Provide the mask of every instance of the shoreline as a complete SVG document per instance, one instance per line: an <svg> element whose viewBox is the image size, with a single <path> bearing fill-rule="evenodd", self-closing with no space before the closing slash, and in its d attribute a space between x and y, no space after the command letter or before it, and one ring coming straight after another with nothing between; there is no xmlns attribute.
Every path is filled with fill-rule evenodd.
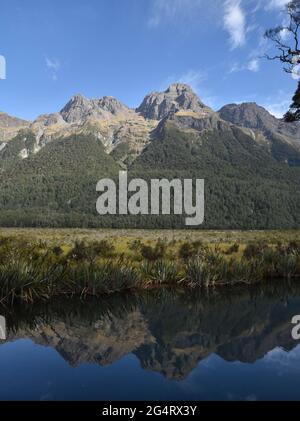
<svg viewBox="0 0 300 421"><path fill-rule="evenodd" d="M4 236L0 236L0 304L11 305L18 303L34 303L41 300L46 302L57 296L87 298L113 294L117 292L136 291L164 288L179 288L189 290L208 290L272 282L279 279L297 282L300 277L300 240L272 239L264 232L264 240L249 240L243 244L238 241L223 243L195 240L158 239L154 240L123 237L86 241L82 240L63 241L54 236L51 241L32 239L30 235Z"/></svg>

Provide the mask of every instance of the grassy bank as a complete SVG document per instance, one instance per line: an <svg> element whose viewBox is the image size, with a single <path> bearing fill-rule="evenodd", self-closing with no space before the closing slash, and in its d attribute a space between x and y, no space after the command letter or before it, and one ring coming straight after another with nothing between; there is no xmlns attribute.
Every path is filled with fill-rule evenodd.
<svg viewBox="0 0 300 421"><path fill-rule="evenodd" d="M0 236L0 302L6 305L21 302L33 303L40 300L49 300L57 296L77 296L83 299L128 290L136 290L166 287L196 288L201 289L240 284L252 284L280 279L297 280L300 276L300 244L299 233L272 232L268 233L253 232L247 233L219 232L187 232L172 231L171 237L159 239L155 238L153 232L139 232L134 231L123 233L119 231L109 232L94 231L48 230L42 231L28 230L4 230ZM182 235L189 236L187 240Z"/></svg>
<svg viewBox="0 0 300 421"><path fill-rule="evenodd" d="M300 240L300 230L294 230L243 231L233 230L169 230L113 229L57 229L21 228L0 228L0 238L14 238L20 240L25 239L29 241L44 241L49 244L54 244L58 243L68 245L72 245L77 241L83 241L87 242L100 241L104 239L113 241L119 251L126 251L128 242L136 239L150 243L154 242L159 238L167 242L176 241L176 242L189 241L200 241L210 244L220 244L229 245L227 243L238 242L242 245L255 241L266 241L272 244L279 242L287 242L295 240Z"/></svg>

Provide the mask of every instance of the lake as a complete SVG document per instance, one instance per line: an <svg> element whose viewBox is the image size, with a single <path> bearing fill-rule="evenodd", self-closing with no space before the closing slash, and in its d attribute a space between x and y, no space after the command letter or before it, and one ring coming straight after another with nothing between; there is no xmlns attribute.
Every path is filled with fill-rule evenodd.
<svg viewBox="0 0 300 421"><path fill-rule="evenodd" d="M48 304L1 309L0 352L0 400L252 400L300 400L300 342L293 339L291 333L293 316L300 313L300 285L275 283L264 287L240 288L212 291L183 291L161 290L140 294L116 295L100 300L85 302L74 300L56 301Z"/></svg>

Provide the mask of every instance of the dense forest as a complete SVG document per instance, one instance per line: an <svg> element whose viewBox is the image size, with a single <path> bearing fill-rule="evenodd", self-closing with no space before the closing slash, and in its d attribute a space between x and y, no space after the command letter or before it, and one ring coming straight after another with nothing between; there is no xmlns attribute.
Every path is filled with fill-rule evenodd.
<svg viewBox="0 0 300 421"><path fill-rule="evenodd" d="M129 178L141 178L148 181L154 178L205 179L205 223L198 228L249 229L292 229L300 227L300 168L297 164L289 165L270 154L266 145L254 142L242 128L226 124L200 132L193 130L183 130L171 121L165 121L158 136L147 146L143 152L128 168ZM26 138L22 132L14 140L10 142L2 155L1 168L0 200L1 206L0 222L1 226L66 227L158 228L186 228L184 216L123 216L115 215L99 216L96 210L96 201L99 195L96 191L97 182L103 178L112 178L117 182L119 171L125 168L118 162L116 153L110 155L106 153L101 142L94 135L74 135L51 142L36 154L32 154L26 159L17 159L17 152L24 144L29 150L35 139L27 133Z"/></svg>

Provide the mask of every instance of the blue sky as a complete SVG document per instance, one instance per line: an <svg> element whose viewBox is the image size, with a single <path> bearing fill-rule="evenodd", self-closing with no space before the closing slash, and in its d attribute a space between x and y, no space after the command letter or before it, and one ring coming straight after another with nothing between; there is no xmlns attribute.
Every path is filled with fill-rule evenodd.
<svg viewBox="0 0 300 421"><path fill-rule="evenodd" d="M37 115L58 111L76 92L90 97L115 96L131 107L138 106L147 92L165 89L172 82L179 81L191 84L205 103L216 109L227 103L236 102L255 101L277 114L286 110L297 84L290 75L284 74L279 64L258 58L270 48L263 38L263 30L283 21L282 7L287 0L28 0L1 0L0 29L0 54L6 58L7 78L0 81L0 110L28 119L34 119Z"/></svg>

